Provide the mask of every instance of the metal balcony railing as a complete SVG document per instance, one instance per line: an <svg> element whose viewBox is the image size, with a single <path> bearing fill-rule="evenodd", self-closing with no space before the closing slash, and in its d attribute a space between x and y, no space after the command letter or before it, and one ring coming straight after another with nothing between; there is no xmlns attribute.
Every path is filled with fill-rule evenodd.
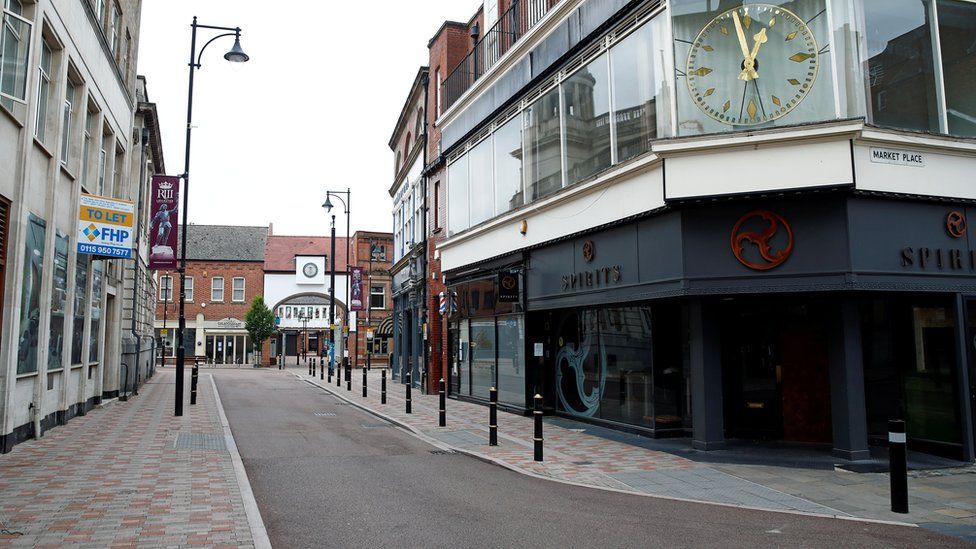
<svg viewBox="0 0 976 549"><path fill-rule="evenodd" d="M490 29L478 38L477 26L471 36L478 40L472 49L443 81L441 93L443 111L447 111L475 82L500 60L525 33L537 24L560 0L513 0L509 8Z"/></svg>

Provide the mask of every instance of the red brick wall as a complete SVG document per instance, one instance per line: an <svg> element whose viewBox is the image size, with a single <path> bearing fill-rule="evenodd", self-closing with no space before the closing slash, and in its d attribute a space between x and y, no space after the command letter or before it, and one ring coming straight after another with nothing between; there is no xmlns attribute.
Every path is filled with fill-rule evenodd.
<svg viewBox="0 0 976 549"><path fill-rule="evenodd" d="M377 326L392 313L392 283L390 275L391 260L393 252L393 238L391 233L358 232L354 235L352 248L353 264L362 268L364 272L364 298L369 300L369 286L383 286L386 294L384 309L371 309L369 323L375 333ZM350 351L355 354L355 366L360 368L364 365L367 354L366 317L366 310L360 313L360 324L355 342L350 342ZM370 243L385 246L386 252L386 261L374 261L370 265ZM384 355L372 354L371 364L375 366L386 367L388 363L388 357ZM392 336L390 342L390 352L392 352Z"/></svg>

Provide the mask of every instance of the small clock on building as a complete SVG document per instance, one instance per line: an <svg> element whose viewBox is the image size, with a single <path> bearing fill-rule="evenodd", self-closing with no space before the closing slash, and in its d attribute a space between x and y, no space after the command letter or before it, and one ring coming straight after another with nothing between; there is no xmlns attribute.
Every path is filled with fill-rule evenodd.
<svg viewBox="0 0 976 549"><path fill-rule="evenodd" d="M308 278L314 278L318 273L318 267L313 263L306 263L303 268L303 274Z"/></svg>

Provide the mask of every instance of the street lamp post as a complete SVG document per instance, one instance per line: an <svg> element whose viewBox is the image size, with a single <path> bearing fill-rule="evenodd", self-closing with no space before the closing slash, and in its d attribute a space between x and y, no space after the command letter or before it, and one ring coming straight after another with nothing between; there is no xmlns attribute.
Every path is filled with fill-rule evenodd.
<svg viewBox="0 0 976 549"><path fill-rule="evenodd" d="M191 54L190 52L187 110L187 120L185 146L185 169L182 175L183 183L183 205L179 271L180 277L180 287L179 318L177 334L178 342L176 362L175 416L183 416L183 386L185 350L184 345L185 319L185 286L188 210L188 200L192 123L193 94L195 70L201 67L200 61L207 47L216 40L223 37L235 36L234 47L224 55L225 60L238 63L247 62L250 58L242 49L240 43L241 28L237 27L233 28L198 24L196 15L192 23ZM226 31L211 38L201 49L198 56L196 49L197 29Z"/></svg>
<svg viewBox="0 0 976 549"><path fill-rule="evenodd" d="M333 207L330 197L334 196L342 202L347 222L346 241L346 260L347 286L346 290L347 321L348 321L350 310L350 304L351 280L349 259L350 257L349 249L350 243L350 219L351 191L348 187L346 191L327 191L326 201L322 205L326 212L330 213ZM334 258L334 214L333 217L333 228L332 241L333 243L332 254ZM334 262L333 264L333 288L334 286ZM341 195L346 195L344 200ZM348 342L345 346L348 350Z"/></svg>

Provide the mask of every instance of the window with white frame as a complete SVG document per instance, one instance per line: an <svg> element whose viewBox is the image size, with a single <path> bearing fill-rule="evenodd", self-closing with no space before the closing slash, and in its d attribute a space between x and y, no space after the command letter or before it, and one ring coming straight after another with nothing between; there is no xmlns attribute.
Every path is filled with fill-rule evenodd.
<svg viewBox="0 0 976 549"><path fill-rule="evenodd" d="M68 163L69 158L71 123L73 116L73 107L75 99L76 89L74 83L68 80L66 87L66 91L62 114L61 143L60 159L63 166Z"/></svg>
<svg viewBox="0 0 976 549"><path fill-rule="evenodd" d="M97 19L101 21L104 15L104 11L105 5L104 0L92 0L92 7Z"/></svg>
<svg viewBox="0 0 976 549"><path fill-rule="evenodd" d="M370 300L369 305L370 309L385 309L385 291L383 286L371 286L370 291Z"/></svg>
<svg viewBox="0 0 976 549"><path fill-rule="evenodd" d="M245 279L242 277L235 277L232 282L232 298L233 302L245 302Z"/></svg>
<svg viewBox="0 0 976 549"><path fill-rule="evenodd" d="M224 277L213 277L211 280L211 302L222 302L224 299Z"/></svg>
<svg viewBox="0 0 976 549"><path fill-rule="evenodd" d="M44 41L42 41L40 60L38 70L38 89L36 106L35 129L35 137L43 143L46 139L47 129L51 82L52 76L53 52L50 46Z"/></svg>
<svg viewBox="0 0 976 549"><path fill-rule="evenodd" d="M194 300L194 277L185 277L184 288L184 302L188 303L192 303Z"/></svg>
<svg viewBox="0 0 976 549"><path fill-rule="evenodd" d="M106 166L106 152L103 147L99 152L97 180L97 195L104 195L105 188Z"/></svg>
<svg viewBox="0 0 976 549"><path fill-rule="evenodd" d="M33 25L29 20L23 17L23 6L20 0L0 0L3 6L2 17L2 35L0 35L0 88L0 103L10 110L14 110L14 103L23 104L27 98L27 84L29 73L30 48Z"/></svg>
<svg viewBox="0 0 976 549"><path fill-rule="evenodd" d="M97 121L97 114L89 109L86 111L86 115L84 135L82 155L82 168L81 179L82 185L86 190L90 189L90 157L92 153L92 136L95 131L95 125Z"/></svg>
<svg viewBox="0 0 976 549"><path fill-rule="evenodd" d="M120 50L121 30L121 25L122 13L118 3L113 2L109 24L109 33L108 37L109 41L109 45L113 54L117 56Z"/></svg>
<svg viewBox="0 0 976 549"><path fill-rule="evenodd" d="M172 302L173 294L173 278L170 276L164 276L160 277L159 294L160 301L165 302Z"/></svg>

